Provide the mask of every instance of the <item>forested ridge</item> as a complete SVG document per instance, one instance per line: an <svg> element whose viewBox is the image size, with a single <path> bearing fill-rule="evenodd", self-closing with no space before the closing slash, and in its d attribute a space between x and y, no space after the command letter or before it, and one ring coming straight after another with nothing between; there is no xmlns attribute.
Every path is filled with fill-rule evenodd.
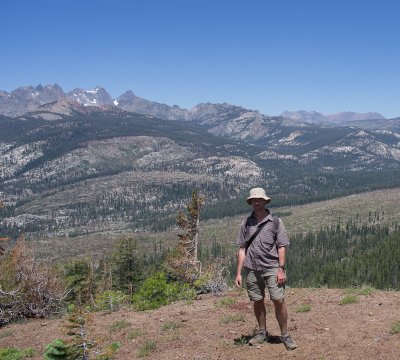
<svg viewBox="0 0 400 360"><path fill-rule="evenodd" d="M0 117L0 191L7 208L0 212L0 233L15 239L20 232L38 239L44 236L74 237L104 232L109 230L163 232L175 224L174 213L188 200L193 189L197 189L208 199L202 213L202 219L214 219L243 214L247 211L241 200L252 186L265 186L277 206L291 206L334 198L372 190L400 186L400 174L397 155L398 134L393 132L369 131L346 127L303 126L285 125L282 118L264 119L262 127L268 129L262 137L233 137L228 134L216 136L214 125L224 123L218 116L203 124L193 121L164 120L145 115L107 110L92 110L85 114L76 113L49 121L28 114L19 118ZM239 123L233 122L237 115L234 108L225 125L238 130Z"/></svg>
<svg viewBox="0 0 400 360"><path fill-rule="evenodd" d="M395 231L390 231L388 226L373 225L373 226L360 225L349 223L343 228L338 225L305 234L299 234L293 237L288 253L289 285L297 287L317 287L321 286L336 287L343 287L368 285L378 289L391 289L400 290L400 230L397 223L394 227Z"/></svg>

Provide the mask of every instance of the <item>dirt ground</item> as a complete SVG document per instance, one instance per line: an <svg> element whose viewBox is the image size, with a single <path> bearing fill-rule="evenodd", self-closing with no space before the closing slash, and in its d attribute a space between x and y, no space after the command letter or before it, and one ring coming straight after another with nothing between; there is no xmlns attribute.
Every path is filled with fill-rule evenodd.
<svg viewBox="0 0 400 360"><path fill-rule="evenodd" d="M278 358L290 359L325 360L366 359L371 360L400 359L400 333L390 334L393 324L400 321L400 292L389 292L375 291L367 295L357 294L358 302L345 305L339 304L347 291L338 289L287 289L287 302L289 313L289 328L293 338L298 343L298 349L288 352L279 340L279 330L274 316L273 305L267 301L268 315L267 321L269 333L273 335L270 342L251 347L246 342L257 326L245 291L230 291L220 297L205 295L193 302L179 302L153 311L137 312L127 308L111 313L99 312L94 314L88 329L88 337L107 344L117 341L122 345L115 355L115 359L182 359L205 360L218 359L235 360L271 359ZM33 348L37 350L37 356L32 359L43 359L43 352L46 345L56 338L66 338L64 329L65 319L40 319L19 323L11 324L0 329L0 347ZM300 307L305 305L309 307L309 311L299 311Z"/></svg>

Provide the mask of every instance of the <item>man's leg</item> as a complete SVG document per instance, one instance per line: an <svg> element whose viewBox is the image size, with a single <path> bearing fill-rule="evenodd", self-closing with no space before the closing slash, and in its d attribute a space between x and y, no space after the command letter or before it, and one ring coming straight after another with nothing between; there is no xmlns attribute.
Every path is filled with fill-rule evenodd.
<svg viewBox="0 0 400 360"><path fill-rule="evenodd" d="M275 311L275 315L281 331L281 340L288 350L293 350L298 347L293 341L290 336L288 332L288 313L287 308L285 302L285 290L284 286L279 286L276 280L276 273L273 271L265 274L267 282L269 292L271 300L274 302Z"/></svg>
<svg viewBox="0 0 400 360"><path fill-rule="evenodd" d="M282 334L288 333L287 332L288 325L287 327L288 319L288 314L286 305L284 300L280 300L274 300L275 314L277 320Z"/></svg>
<svg viewBox="0 0 400 360"><path fill-rule="evenodd" d="M266 321L266 309L264 301L264 299L259 300L253 301L254 313L259 326L259 328L257 332L249 341L249 345L256 345L262 343L267 340Z"/></svg>
<svg viewBox="0 0 400 360"><path fill-rule="evenodd" d="M274 300L275 310L275 315L281 330L281 340L288 350L293 350L297 348L296 344L292 339L288 332L287 326L288 320L288 314L286 306L284 300Z"/></svg>
<svg viewBox="0 0 400 360"><path fill-rule="evenodd" d="M263 342L267 340L266 327L266 309L264 301L265 284L261 276L257 273L253 271L248 271L246 275L246 281L248 294L250 299L253 303L254 312L259 328L257 332L249 341L249 345L255 345Z"/></svg>
<svg viewBox="0 0 400 360"><path fill-rule="evenodd" d="M266 309L264 301L264 299L256 301L255 300L253 305L254 307L254 313L259 326L259 329L266 329Z"/></svg>

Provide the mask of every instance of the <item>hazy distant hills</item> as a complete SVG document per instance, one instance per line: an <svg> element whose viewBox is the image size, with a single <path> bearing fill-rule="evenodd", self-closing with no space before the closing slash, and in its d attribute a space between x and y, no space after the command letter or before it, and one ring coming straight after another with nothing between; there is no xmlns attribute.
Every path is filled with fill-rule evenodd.
<svg viewBox="0 0 400 360"><path fill-rule="evenodd" d="M335 117L340 124L335 126L324 123L323 115L305 113L271 117L236 105L204 103L188 110L139 98L130 91L113 100L101 86L91 90L76 89L66 94L56 85L20 88L10 93L0 92L0 174L0 197L8 207L0 211L0 233L9 234L19 228L26 233L36 233L73 236L94 232L148 229L161 229L174 223L176 210L186 203L193 189L198 189L206 196L207 205L203 212L203 217L222 217L246 211L246 204L239 199L253 186L265 186L273 197L275 205L302 203L376 188L400 185L400 138L399 119L370 118L380 114L365 115L361 120L343 120L358 118L354 113Z"/></svg>
<svg viewBox="0 0 400 360"><path fill-rule="evenodd" d="M314 111L306 112L308 111L286 111L280 115L300 122L319 124L344 125L350 124L350 122L358 121L361 125L364 121L373 120L387 120L382 115L374 112L367 113L345 112L341 112L334 114L328 115L324 115L318 112Z"/></svg>
<svg viewBox="0 0 400 360"><path fill-rule="evenodd" d="M380 114L374 112L366 113L344 112L328 115L324 115L318 112L314 111L309 112L305 111L295 111L291 112L287 111L281 114L282 117L301 123L315 124L331 126L341 126L356 127L368 130L378 129L385 130L394 130L396 131L400 130L400 117L392 119L387 119Z"/></svg>

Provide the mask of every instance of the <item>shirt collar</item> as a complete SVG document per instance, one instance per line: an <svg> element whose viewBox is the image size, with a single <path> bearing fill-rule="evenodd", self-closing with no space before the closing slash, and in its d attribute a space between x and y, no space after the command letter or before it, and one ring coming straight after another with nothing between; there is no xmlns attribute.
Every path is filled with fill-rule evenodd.
<svg viewBox="0 0 400 360"><path fill-rule="evenodd" d="M268 215L264 217L264 218L260 223L260 224L265 222L269 221L273 222L273 216L269 209L265 209L268 211ZM255 219L256 219L255 214L254 216L254 212L253 210L250 216Z"/></svg>

